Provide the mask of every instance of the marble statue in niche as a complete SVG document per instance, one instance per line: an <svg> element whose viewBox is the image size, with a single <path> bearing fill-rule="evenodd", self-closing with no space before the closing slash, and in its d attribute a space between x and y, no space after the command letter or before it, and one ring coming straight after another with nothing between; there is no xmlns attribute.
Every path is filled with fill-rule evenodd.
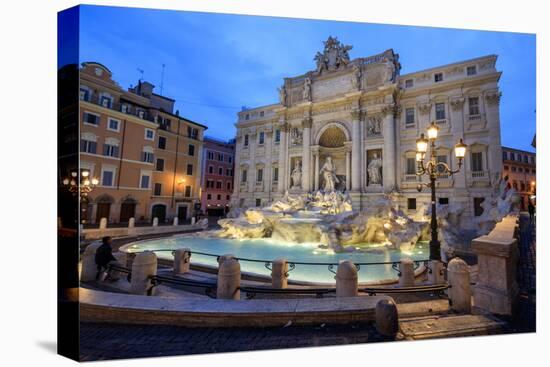
<svg viewBox="0 0 550 367"><path fill-rule="evenodd" d="M297 188L301 188L302 175L301 164L300 160L296 160L294 167L291 174L292 183L292 187L293 189Z"/></svg>
<svg viewBox="0 0 550 367"><path fill-rule="evenodd" d="M353 68L354 71L352 77L351 82L352 80L352 87L357 90L359 90L361 89L361 85L362 75L361 67L357 65L354 65Z"/></svg>
<svg viewBox="0 0 550 367"><path fill-rule="evenodd" d="M278 88L280 102L282 105L286 105L286 101L287 95L285 86L281 86L283 87Z"/></svg>
<svg viewBox="0 0 550 367"><path fill-rule="evenodd" d="M319 173L321 174L324 180L324 184L323 191L334 191L336 187L340 180L337 178L334 165L330 156L327 156L326 160Z"/></svg>
<svg viewBox="0 0 550 367"><path fill-rule="evenodd" d="M304 81L303 99L307 101L311 101L311 79L308 77L306 77Z"/></svg>
<svg viewBox="0 0 550 367"><path fill-rule="evenodd" d="M367 152L368 166L367 164L368 181L367 179L368 185L382 185L382 167L383 165L381 157L381 150L373 150Z"/></svg>

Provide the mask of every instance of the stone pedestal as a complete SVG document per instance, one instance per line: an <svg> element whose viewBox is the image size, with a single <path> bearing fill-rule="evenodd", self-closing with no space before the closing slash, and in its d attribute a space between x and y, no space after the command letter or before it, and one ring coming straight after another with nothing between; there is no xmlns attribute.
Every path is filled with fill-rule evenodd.
<svg viewBox="0 0 550 367"><path fill-rule="evenodd" d="M398 312L397 307L394 301L390 299L383 299L378 302L376 306L375 313L375 325L378 332L382 335L386 337L394 337L397 333L399 328L398 323Z"/></svg>
<svg viewBox="0 0 550 367"><path fill-rule="evenodd" d="M336 297L353 297L358 295L358 278L357 269L355 265L352 261L348 260L343 260L339 262L339 263L336 275Z"/></svg>
<svg viewBox="0 0 550 367"><path fill-rule="evenodd" d="M189 272L190 268L190 264L191 250L188 248L184 248L182 249L178 249L174 251L174 265L173 270L174 274L183 274Z"/></svg>
<svg viewBox="0 0 550 367"><path fill-rule="evenodd" d="M505 238L492 236L493 231L490 235L477 238L472 241L472 250L478 255L478 267L479 271L477 284L474 288L474 304L475 306L496 314L507 315L512 315L516 303L519 290L516 279L518 255L517 240L514 238Z"/></svg>
<svg viewBox="0 0 550 367"><path fill-rule="evenodd" d="M469 268L466 262L460 258L454 257L448 264L448 278L450 286L448 291L451 302L451 309L458 312L467 313L471 313L471 296L470 277Z"/></svg>
<svg viewBox="0 0 550 367"><path fill-rule="evenodd" d="M445 270L445 266L444 265L441 261L435 260L431 260L429 264L430 272L428 272L428 282L432 284L441 284L445 282L444 274Z"/></svg>
<svg viewBox="0 0 550 367"><path fill-rule="evenodd" d="M82 256L82 260L80 280L83 282L96 280L97 270L98 272L97 265L95 262L95 256L97 249L102 244L99 242L95 242L88 245L85 250Z"/></svg>
<svg viewBox="0 0 550 367"><path fill-rule="evenodd" d="M137 254L132 265L132 273L130 289L130 293L140 295L146 295L148 290L151 286L151 282L150 277L156 275L157 271L157 257L154 252L148 251L144 251L144 252Z"/></svg>
<svg viewBox="0 0 550 367"><path fill-rule="evenodd" d="M229 299L240 300L240 289L239 291L241 276L240 262L231 255L225 255L219 258L219 266L217 282L217 299Z"/></svg>
<svg viewBox="0 0 550 367"><path fill-rule="evenodd" d="M271 274L272 282L272 287L276 289L282 289L287 288L288 282L288 264L285 258L280 258L272 261L272 270Z"/></svg>
<svg viewBox="0 0 550 367"><path fill-rule="evenodd" d="M400 263L399 267L401 274L399 278L399 287L406 287L415 286L414 263L411 259L403 259Z"/></svg>

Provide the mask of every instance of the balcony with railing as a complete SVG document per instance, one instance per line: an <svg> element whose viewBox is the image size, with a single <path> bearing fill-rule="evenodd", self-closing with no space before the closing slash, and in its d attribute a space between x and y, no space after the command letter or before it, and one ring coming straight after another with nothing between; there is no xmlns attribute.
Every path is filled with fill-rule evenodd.
<svg viewBox="0 0 550 367"><path fill-rule="evenodd" d="M485 170L475 170L473 171L469 171L468 173L468 177L470 184L470 186L485 186L489 185L490 182L489 171Z"/></svg>

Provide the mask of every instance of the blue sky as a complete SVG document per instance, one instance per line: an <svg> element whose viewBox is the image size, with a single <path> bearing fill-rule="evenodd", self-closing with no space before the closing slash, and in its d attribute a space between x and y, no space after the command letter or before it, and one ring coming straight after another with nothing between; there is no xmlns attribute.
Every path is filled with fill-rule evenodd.
<svg viewBox="0 0 550 367"><path fill-rule="evenodd" d="M136 83L141 76L137 69L144 69L144 79L156 85L156 92L160 94L161 64L165 64L163 95L176 99L176 107L181 115L209 126L207 135L227 140L235 135L234 124L241 106L252 107L274 103L278 100L277 87L281 85L284 77L298 75L315 68L313 58L317 51L322 51L322 43L329 35L337 36L342 43L353 45L350 58L371 56L392 47L400 56L402 74L490 54L498 54L497 69L503 72L500 85L502 91L501 112L502 145L533 151L530 144L535 132L536 84L535 35L526 34L360 23L250 16L112 7L82 6L80 24L80 61L97 61L107 66L113 73L114 78L124 89Z"/></svg>

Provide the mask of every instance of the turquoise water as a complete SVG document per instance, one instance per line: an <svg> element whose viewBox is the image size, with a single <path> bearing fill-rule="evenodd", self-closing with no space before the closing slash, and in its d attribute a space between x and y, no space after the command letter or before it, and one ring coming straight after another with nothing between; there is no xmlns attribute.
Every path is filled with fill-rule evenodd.
<svg viewBox="0 0 550 367"><path fill-rule="evenodd" d="M140 252L146 250L154 251L159 250L174 250L180 248L190 248L192 252L195 251L218 255L232 254L237 257L242 258L271 261L281 257L286 258L288 262L296 262L337 263L341 260L350 260L356 263L379 262L392 262L407 258L415 260L424 260L429 258L429 250L426 242L419 242L412 251L408 252L387 249L382 246L371 245L367 252L334 253L330 250L320 249L316 243L304 243L298 244L274 240L267 238L242 240L218 238L172 237L138 242L127 245L124 249L129 252ZM297 264L295 269L289 272L289 280L330 283L335 283L334 274L329 271L327 265L305 265ZM358 273L360 282L369 282L387 279L396 278L397 274L391 265L362 265ZM263 262L253 262L242 260L240 262L242 271L266 275L270 276L270 271L265 266ZM191 262L217 266L216 257L213 257L192 253ZM156 256L169 259L173 258L170 251L158 251ZM336 267L332 270L336 271Z"/></svg>

